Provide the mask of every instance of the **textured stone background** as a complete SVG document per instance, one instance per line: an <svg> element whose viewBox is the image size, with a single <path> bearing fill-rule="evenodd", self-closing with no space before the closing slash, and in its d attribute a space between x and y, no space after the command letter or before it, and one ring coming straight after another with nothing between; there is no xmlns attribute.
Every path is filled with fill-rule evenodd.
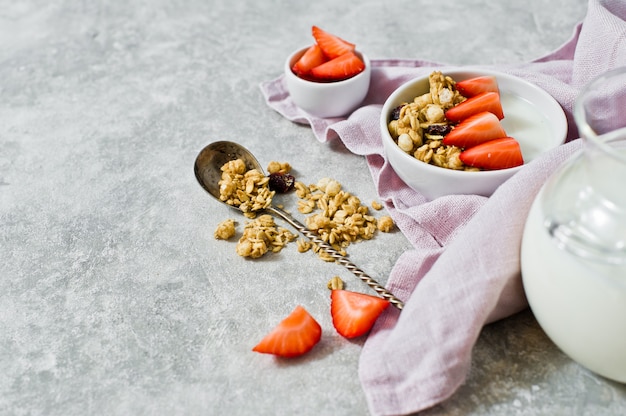
<svg viewBox="0 0 626 416"><path fill-rule="evenodd" d="M285 57L294 49L311 42L309 28L313 23L355 42L373 58L394 57L417 58L459 65L524 62L538 57L563 44L587 10L585 0L524 1L350 1L320 0L316 2L194 0L106 1L28 0L17 2L0 0L0 415L148 414L153 415L192 414L355 415L368 413L357 377L357 364L362 341L347 342L332 331L325 283L332 275L341 275L355 291L365 289L341 267L319 261L314 255L297 253L295 245L259 261L246 261L235 254L234 243L213 240L215 224L237 214L213 202L195 182L192 169L196 153L209 142L220 139L238 141L251 149L265 166L271 159L291 162L300 180L310 183L331 175L366 202L376 198L365 162L337 143L319 144L308 128L289 123L264 105L258 83L279 76ZM626 406L626 389L588 373L561 354L545 336L528 311L486 328L476 347L473 367L468 381L453 398L426 415L459 415L622 414ZM298 303L304 305L325 328L323 341L308 357L288 362L250 352L251 347ZM397 258L410 245L398 231L349 248L352 260L383 283Z"/></svg>

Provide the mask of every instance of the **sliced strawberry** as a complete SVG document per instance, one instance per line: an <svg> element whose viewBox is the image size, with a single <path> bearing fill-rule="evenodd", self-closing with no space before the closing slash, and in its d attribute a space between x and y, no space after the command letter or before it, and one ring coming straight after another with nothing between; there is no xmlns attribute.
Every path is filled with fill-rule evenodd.
<svg viewBox="0 0 626 416"><path fill-rule="evenodd" d="M310 73L311 69L327 61L327 59L318 45L314 44L305 51L305 52L294 65L292 69L295 74L299 76L304 76Z"/></svg>
<svg viewBox="0 0 626 416"><path fill-rule="evenodd" d="M355 45L323 30L316 26L312 26L312 34L316 42L320 47L325 55L330 59L333 59L348 52L354 51Z"/></svg>
<svg viewBox="0 0 626 416"><path fill-rule="evenodd" d="M452 145L466 149L487 141L499 138L505 137L506 133L497 116L489 112L481 112L465 119L456 126L444 137L443 142L446 145Z"/></svg>
<svg viewBox="0 0 626 416"><path fill-rule="evenodd" d="M514 138L509 137L505 137L485 142L463 151L459 157L463 163L467 165L487 170L503 169L518 166L523 164L523 158L519 144Z"/></svg>
<svg viewBox="0 0 626 416"><path fill-rule="evenodd" d="M460 94L464 96L469 98L484 92L494 92L499 93L499 88L497 80L495 76L481 76L457 82L456 87Z"/></svg>
<svg viewBox="0 0 626 416"><path fill-rule="evenodd" d="M483 92L462 102L446 111L445 115L448 120L454 122L458 122L478 113L486 111L493 113L501 120L504 116L499 94L495 92Z"/></svg>
<svg viewBox="0 0 626 416"><path fill-rule="evenodd" d="M343 290L333 290L331 293L331 314L334 326L338 333L347 338L354 338L366 334L370 330L381 313L389 306L390 302L384 299L365 294Z"/></svg>
<svg viewBox="0 0 626 416"><path fill-rule="evenodd" d="M253 351L275 355L289 358L301 355L311 350L321 340L322 329L318 322L301 306L297 306L291 314L282 321L253 348Z"/></svg>
<svg viewBox="0 0 626 416"><path fill-rule="evenodd" d="M337 81L347 79L361 72L365 69L365 64L354 52L348 52L340 56L311 69L311 75L317 79L331 81Z"/></svg>

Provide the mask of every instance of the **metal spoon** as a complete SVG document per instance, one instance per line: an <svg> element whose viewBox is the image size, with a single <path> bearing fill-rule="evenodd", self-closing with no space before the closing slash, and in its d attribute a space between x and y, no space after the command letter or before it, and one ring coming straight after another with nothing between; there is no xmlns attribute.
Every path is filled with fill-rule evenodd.
<svg viewBox="0 0 626 416"><path fill-rule="evenodd" d="M246 165L247 169L256 169L263 173L262 167L253 155L244 147L236 143L227 141L217 141L206 146L197 156L194 167L194 173L200 185L212 196L218 201L239 210L239 208L225 203L220 198L219 182L221 178L221 167L230 160L242 159ZM291 225L302 234L312 241L319 247L354 274L375 291L378 295L387 300L397 308L402 309L404 305L400 300L331 246L325 242L316 234L311 231L285 211L270 205L264 211L281 218Z"/></svg>

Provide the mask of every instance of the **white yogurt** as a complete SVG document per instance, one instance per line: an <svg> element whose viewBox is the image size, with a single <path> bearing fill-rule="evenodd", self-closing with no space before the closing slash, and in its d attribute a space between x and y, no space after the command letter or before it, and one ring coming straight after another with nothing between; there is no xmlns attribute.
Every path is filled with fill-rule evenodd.
<svg viewBox="0 0 626 416"><path fill-rule="evenodd" d="M501 102L505 116L501 123L508 136L515 138L519 142L524 160L527 163L546 150L546 142L550 141L554 135L549 121L546 116L540 113L537 107L519 95L506 91L502 91L501 96Z"/></svg>

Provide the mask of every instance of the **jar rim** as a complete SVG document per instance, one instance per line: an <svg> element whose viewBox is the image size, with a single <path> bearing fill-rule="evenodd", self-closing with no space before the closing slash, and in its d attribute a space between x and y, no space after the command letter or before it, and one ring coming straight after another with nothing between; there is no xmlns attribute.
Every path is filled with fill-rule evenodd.
<svg viewBox="0 0 626 416"><path fill-rule="evenodd" d="M587 121L585 106L585 101L590 93L596 91L599 85L612 78L623 76L626 81L626 66L612 69L597 76L584 86L575 100L573 111L574 119L578 128L580 137L586 142L590 143L608 155L626 165L626 154L614 151L610 144L613 141L620 138L626 142L626 126L603 134L598 134ZM626 83L623 84L626 92Z"/></svg>

